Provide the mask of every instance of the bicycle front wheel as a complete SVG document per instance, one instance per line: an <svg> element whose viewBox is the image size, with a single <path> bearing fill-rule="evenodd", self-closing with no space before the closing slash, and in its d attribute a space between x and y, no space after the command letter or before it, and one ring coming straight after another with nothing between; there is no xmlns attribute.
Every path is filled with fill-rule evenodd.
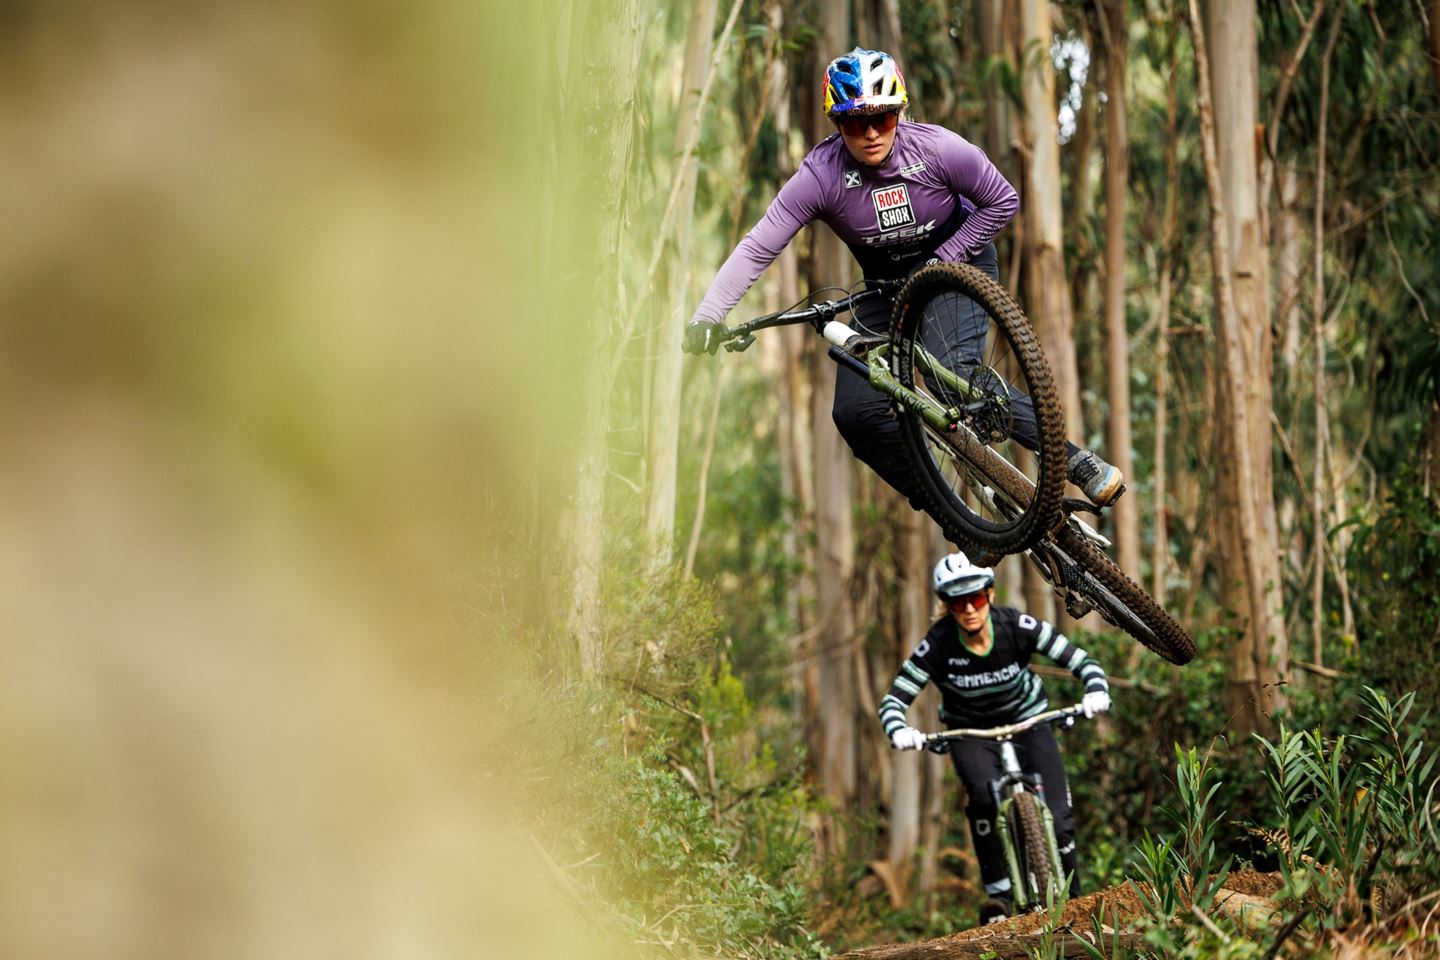
<svg viewBox="0 0 1440 960"><path fill-rule="evenodd" d="M1013 798L1012 809L1017 828L1012 839L1017 849L1021 888L1015 892L1015 903L1023 908L1043 909L1061 898L1064 887L1064 878L1052 849L1036 796L1028 792L1020 792Z"/></svg>
<svg viewBox="0 0 1440 960"><path fill-rule="evenodd" d="M920 395L923 409L900 408L898 412L903 440L929 506L964 543L1001 553L1019 552L1033 545L1059 522L1066 475L1062 412L1051 372L1028 320L1006 291L988 275L967 263L940 263L918 270L897 295L891 326L890 370L902 386Z"/></svg>

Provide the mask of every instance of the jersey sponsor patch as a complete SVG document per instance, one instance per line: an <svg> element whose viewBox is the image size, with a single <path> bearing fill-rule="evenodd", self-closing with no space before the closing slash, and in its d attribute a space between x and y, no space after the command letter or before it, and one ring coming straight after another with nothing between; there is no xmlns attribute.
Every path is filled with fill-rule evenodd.
<svg viewBox="0 0 1440 960"><path fill-rule="evenodd" d="M898 171L902 176L906 176L923 171L925 168L925 162L919 162L902 168Z"/></svg>
<svg viewBox="0 0 1440 960"><path fill-rule="evenodd" d="M897 184L877 189L871 193L877 214L878 227L882 231L894 230L915 224L915 218L906 184Z"/></svg>
<svg viewBox="0 0 1440 960"><path fill-rule="evenodd" d="M1038 621L1032 616L1023 612L1019 617L1019 626L1023 629L1033 629L1038 625Z"/></svg>
<svg viewBox="0 0 1440 960"><path fill-rule="evenodd" d="M844 184L846 189L858 188L861 184L860 172L856 170L846 170L844 173Z"/></svg>

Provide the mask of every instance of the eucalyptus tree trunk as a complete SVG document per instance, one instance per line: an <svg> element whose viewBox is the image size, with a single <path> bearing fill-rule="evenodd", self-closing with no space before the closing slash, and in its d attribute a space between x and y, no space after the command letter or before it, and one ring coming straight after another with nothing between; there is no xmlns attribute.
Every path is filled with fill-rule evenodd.
<svg viewBox="0 0 1440 960"><path fill-rule="evenodd" d="M1328 403L1325 368L1326 348L1325 320L1324 229L1330 66L1343 15L1343 9L1332 15L1331 29L1321 64L1321 84L1316 151L1315 205L1314 214L1312 311L1313 325L1313 370L1315 437L1313 476L1313 517L1312 660L1318 666L1323 664L1323 600L1327 541L1324 496L1326 488L1325 461L1330 452Z"/></svg>
<svg viewBox="0 0 1440 960"><path fill-rule="evenodd" d="M786 509L785 553L795 569L814 570L811 530L814 516L813 449L809 371L804 359L809 342L808 331L800 327L784 327L774 332L781 351L778 387L781 486ZM791 620L797 629L790 643L791 686L796 702L813 706L816 696L805 691L819 691L818 667L803 641L811 621L815 586L809 578L798 578L787 594ZM771 66L768 83L769 109L780 146L773 184L776 189L796 171L799 159L791 145L793 92L790 86L790 65L786 60L784 45L779 46ZM782 251L775 264L778 278L778 307L796 303L800 296L799 258L793 242ZM789 9L788 0L772 0L767 11L769 30L781 35ZM806 728L813 726L813 713L806 712Z"/></svg>
<svg viewBox="0 0 1440 960"><path fill-rule="evenodd" d="M1217 399L1222 428L1216 431L1217 513L1223 554L1221 561L1227 581L1241 585L1243 628L1232 643L1224 707L1238 733L1271 730L1270 713L1286 705L1279 679L1290 671L1288 645L1281 609L1282 585L1270 465L1271 355L1265 252L1260 236L1255 139L1257 65L1256 20L1253 0L1238 0L1211 9L1215 40L1208 44L1196 0L1189 0L1196 51L1196 70L1204 156L1211 211L1212 258L1216 300L1216 337L1220 354Z"/></svg>
<svg viewBox="0 0 1440 960"><path fill-rule="evenodd" d="M1130 365L1125 297L1126 265L1126 194L1128 183L1129 150L1126 103L1126 71L1127 31L1126 0L1106 0L1102 14L1106 23L1105 87L1107 99L1105 111L1106 142L1105 191L1105 311L1108 414L1106 459L1134 483L1135 477L1131 447ZM1140 550L1138 497L1123 497L1111 510L1115 526L1118 564L1130 577L1140 580Z"/></svg>
<svg viewBox="0 0 1440 960"><path fill-rule="evenodd" d="M1094 151L1099 98L1093 81L1097 65L1092 61L1088 79L1075 120L1076 129L1065 149L1070 156L1071 214L1066 225L1071 237L1071 246L1076 252L1076 259L1071 269L1071 288L1077 321L1082 327L1097 320L1100 313L1100 255L1093 242L1096 201ZM1094 350L1076 359L1080 370L1098 375L1101 363ZM1086 34L1087 47L1093 49L1093 38ZM1083 420L1087 411L1081 410Z"/></svg>
<svg viewBox="0 0 1440 960"><path fill-rule="evenodd" d="M1077 440L1083 438L1077 358L1073 335L1074 319L1064 258L1062 201L1057 120L1055 106L1056 76L1049 52L1053 37L1049 0L1019 0L1018 40L1021 55L1026 173L1021 191L1024 214L1024 282L1026 311L1041 343L1058 387L1067 437ZM1052 620L1063 630L1072 627L1069 617L1058 610ZM1037 582L1027 581L1027 592L1050 593Z"/></svg>
<svg viewBox="0 0 1440 960"><path fill-rule="evenodd" d="M856 12L856 37L860 46L887 52L899 59L903 70L905 65L901 43L900 8L899 0L860 0Z"/></svg>
<svg viewBox="0 0 1440 960"><path fill-rule="evenodd" d="M984 91L984 147L990 159L1013 184L1016 178L1016 170L1011 155L1012 129L1012 108L997 77L992 77ZM985 59L999 58L1014 62L1013 52L1005 36L1005 14L1008 0L976 0L982 53Z"/></svg>
<svg viewBox="0 0 1440 960"><path fill-rule="evenodd" d="M623 220L621 205L630 153L643 3L638 0L618 0L577 10L568 42L571 101L563 105L566 115L589 131L583 154L568 158L567 180L577 205L589 204L595 216L580 220L563 240L575 281L594 285L589 299L571 298L570 302L593 302L595 311L587 320L593 333L608 333L604 325L620 313L619 234ZM566 629L578 648L581 673L591 679L602 669L600 602L604 544L604 514L610 421L611 357L591 357L586 364L585 419L579 434L574 491L566 526L568 585L571 594ZM576 340L589 343L591 338L582 334Z"/></svg>
<svg viewBox="0 0 1440 960"><path fill-rule="evenodd" d="M1024 54L1022 87L1025 107L1024 138L1029 156L1023 199L1026 218L1026 302L1028 315L1035 328L1059 387L1067 434L1076 439L1082 436L1076 356L1073 335L1074 319L1064 258L1062 202L1057 120L1055 110L1056 79L1053 64L1048 54L1053 38L1049 0L1020 0L1020 46Z"/></svg>
<svg viewBox="0 0 1440 960"><path fill-rule="evenodd" d="M815 344L809 344L813 441L816 550L815 564L817 623L813 633L818 650L818 704L812 704L812 715L819 718L817 742L811 743L819 788L835 813L823 842L833 852L843 848L843 823L858 789L857 743L855 718L857 697L854 650L858 638L850 589L854 570L854 536L852 512L852 483L853 455L833 425L830 412L837 368ZM848 284L851 268L849 253L829 228L816 224L810 228L809 289ZM828 60L848 49L850 3L844 2L821 5L812 75L818 79ZM833 129L816 99L811 101L809 125L814 143L829 135Z"/></svg>
<svg viewBox="0 0 1440 960"><path fill-rule="evenodd" d="M1278 199L1279 207L1276 230L1277 260L1275 297L1278 316L1277 327L1280 334L1280 354L1284 369L1293 377L1299 360L1300 338L1300 298L1302 273L1301 250L1302 224L1298 209L1298 177L1294 167L1287 164L1280 168L1278 178Z"/></svg>
<svg viewBox="0 0 1440 960"><path fill-rule="evenodd" d="M1162 607L1166 606L1169 557L1168 532L1169 520L1167 480L1167 441L1169 421L1169 403L1170 317L1173 289L1175 245L1178 222L1178 96L1176 85L1178 62L1177 44L1171 39L1166 104L1165 196L1160 237L1159 278L1156 312L1155 404L1154 463L1154 527L1152 563L1152 596Z"/></svg>
<svg viewBox="0 0 1440 960"><path fill-rule="evenodd" d="M897 667L911 652L928 629L931 593L928 574L931 559L928 555L925 527L930 524L929 518L912 510L902 498L897 497L898 507L891 512L902 519L896 526L897 592L897 642L893 646L893 664ZM889 800L889 827L887 857L892 875L900 891L908 891L914 858L920 841L922 802L924 798L923 765L912 753L894 757ZM923 719L912 715L912 723L920 723ZM912 705L912 714L918 709Z"/></svg>
<svg viewBox="0 0 1440 960"><path fill-rule="evenodd" d="M699 100L709 69L718 0L694 0L691 10L675 129L674 158L677 166L672 175L682 180L676 210L668 269L667 294L654 341L653 386L650 405L646 471L649 487L646 529L656 566L668 565L672 550L676 493L676 474L681 400L682 336L686 308L697 159L685 151L696 125L701 124L703 105Z"/></svg>
<svg viewBox="0 0 1440 960"><path fill-rule="evenodd" d="M1006 94L997 70L984 89L984 146L989 157L1022 195L1027 167L1022 151L1015 149L1018 128L1012 103ZM1018 70L1017 46L1018 14L1013 0L977 0L981 50L985 61L998 60ZM1023 607L1036 618L1051 619L1052 594L1034 566L1013 554L1004 560L1000 572L1005 581L999 586L1008 603ZM1009 225L996 240L1002 281L1013 296L1016 292L1023 268L1028 217L1023 205ZM1026 471L1033 469L1033 463L1021 462L1017 466ZM1023 460L1027 454L1023 450L1018 453Z"/></svg>

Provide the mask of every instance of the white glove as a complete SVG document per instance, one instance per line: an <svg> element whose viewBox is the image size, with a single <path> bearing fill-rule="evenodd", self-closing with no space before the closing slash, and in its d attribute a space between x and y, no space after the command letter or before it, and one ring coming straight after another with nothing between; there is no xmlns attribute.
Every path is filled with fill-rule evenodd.
<svg viewBox="0 0 1440 960"><path fill-rule="evenodd" d="M1108 693L1103 691L1096 691L1084 694L1081 704L1083 713L1087 718L1091 718L1100 713L1106 712L1110 708L1111 702Z"/></svg>
<svg viewBox="0 0 1440 960"><path fill-rule="evenodd" d="M892 733L891 738L893 748L899 750L923 750L926 743L926 734L915 728L906 726Z"/></svg>

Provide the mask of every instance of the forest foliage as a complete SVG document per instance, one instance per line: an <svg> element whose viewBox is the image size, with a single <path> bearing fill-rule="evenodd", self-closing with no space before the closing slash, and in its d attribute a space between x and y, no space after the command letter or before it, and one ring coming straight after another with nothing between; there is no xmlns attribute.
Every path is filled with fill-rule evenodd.
<svg viewBox="0 0 1440 960"><path fill-rule="evenodd" d="M1281 582L1262 585L1281 611L1289 645L1270 691L1284 698L1253 742L1232 709L1236 647L1247 617L1220 525L1228 505L1216 492L1218 363L1193 43L1184 4L1125 3L1128 153L1123 261L1131 409L1109 410L1097 278L1104 274L1105 3L1055 3L1051 50L1032 45L1010 59L983 46L987 4L855 4L849 15L855 41L876 46L897 27L916 120L942 123L992 150L1004 170L1024 158L986 127L996 102L1018 114L1025 70L1057 71L1065 245L1085 439L1102 450L1110 418L1130 417L1143 577L1197 637L1201 654L1183 670L1134 653L1132 640L1083 623L1066 628L1121 680L1113 713L1097 730L1064 737L1090 886L1230 864L1284 872L1306 950L1376 918L1348 911L1330 868L1353 880L1365 865L1338 861L1363 848L1403 875L1420 857L1419 877L1434 877L1422 836L1383 813L1374 752L1433 757L1435 695L1437 497L1434 471L1440 288L1434 259L1440 198L1440 103L1420 5L1258 3L1252 30L1259 66L1254 154L1270 189L1256 213L1266 237L1270 403L1264 410ZM908 884L876 881L887 855L889 759L864 708L854 710L862 785L857 799L828 796L806 672L824 532L811 525L809 493L791 480L798 457L787 347L685 365L675 515L676 542L694 538L693 557L674 557L704 588L695 595L653 565L639 519L646 503L653 328L683 321L733 242L757 219L809 140L812 83L824 27L805 4L743 2L719 8L710 29L723 38L694 158L698 168L688 262L645 258L666 239L665 199L688 159L672 145L681 51L696 21L691 9L638 7L640 75L660 81L637 92L620 268L641 312L614 385L604 547L608 604L625 625L598 630L630 745L624 755L655 775L624 794L642 821L664 809L678 834L654 841L712 851L666 791L687 789L720 811L707 825L772 839L777 822L803 823L815 849L731 840L732 867L764 881L774 927L742 909L726 929L699 920L693 948L778 955L933 934L965 926L978 897L953 784L942 786L940 829ZM896 531L903 512L862 469L853 474L855 634L872 703L913 638L900 635L896 594L918 589ZM773 745L757 767L705 756L734 715L713 700L728 685L746 720L729 735ZM668 905L714 917L712 900L653 884L631 903L648 923ZM1345 788L1377 799L1364 828L1324 819ZM736 311L737 318L789 303L774 270ZM1210 955L1209 937L1170 931L1151 942L1167 955ZM685 276L685 297L666 302L645 269ZM674 622L704 608L713 619L678 646ZM1377 718L1398 716L1404 743L1367 739ZM634 607L660 596L688 595L689 610ZM1078 697L1077 683L1046 677L1053 702ZM1337 762L1367 783L1324 781L1325 764ZM1269 830L1297 837L1288 853L1263 840ZM1411 800L1411 828L1432 812L1427 799ZM1019 252L1002 246L1002 264L1031 269ZM735 877L708 885L716 901L735 889ZM1269 772L1263 760L1280 755L1295 768ZM1324 848L1297 860L1301 837ZM1329 865L1298 879L1298 863ZM1161 273L1171 290L1159 315Z"/></svg>

